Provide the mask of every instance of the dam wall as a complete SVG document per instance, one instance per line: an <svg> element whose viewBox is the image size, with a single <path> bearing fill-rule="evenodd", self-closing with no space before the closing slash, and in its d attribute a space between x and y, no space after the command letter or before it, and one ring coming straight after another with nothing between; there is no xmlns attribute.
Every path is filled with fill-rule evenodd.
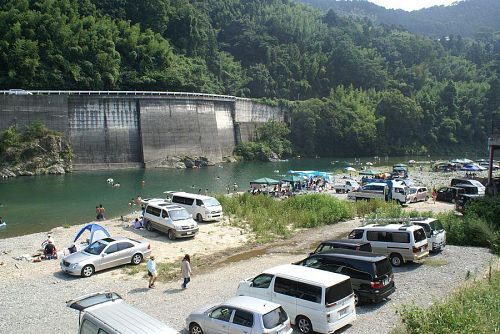
<svg viewBox="0 0 500 334"><path fill-rule="evenodd" d="M232 154L235 144L253 139L257 126L270 120L284 121L283 113L280 109L253 102L254 101L228 96L190 93L132 92L70 92L30 91L30 95L11 95L0 92L0 132L14 124L21 128L36 121L42 121L48 128L62 132L69 138L73 148L75 164L85 169L108 168L119 168L125 166L155 166L165 159L174 156L203 156L215 161Z"/></svg>

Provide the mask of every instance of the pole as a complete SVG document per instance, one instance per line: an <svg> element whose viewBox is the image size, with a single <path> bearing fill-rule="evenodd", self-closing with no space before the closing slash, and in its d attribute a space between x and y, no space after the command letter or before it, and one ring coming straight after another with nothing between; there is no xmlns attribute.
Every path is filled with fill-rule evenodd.
<svg viewBox="0 0 500 334"><path fill-rule="evenodd" d="M491 187L493 186L493 167L494 153L494 149L493 145L490 145L489 150L490 148L489 157L489 162L488 181L488 186Z"/></svg>

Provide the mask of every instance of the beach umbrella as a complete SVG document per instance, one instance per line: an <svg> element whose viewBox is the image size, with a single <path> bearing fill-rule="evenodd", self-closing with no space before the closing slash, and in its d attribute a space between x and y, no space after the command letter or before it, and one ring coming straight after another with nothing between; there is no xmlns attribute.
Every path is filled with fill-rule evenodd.
<svg viewBox="0 0 500 334"><path fill-rule="evenodd" d="M475 165L466 165L461 168L462 171L467 171L472 172L484 170L479 166Z"/></svg>
<svg viewBox="0 0 500 334"><path fill-rule="evenodd" d="M356 169L352 167L349 166L349 167L344 168L345 171L352 172L356 172Z"/></svg>
<svg viewBox="0 0 500 334"><path fill-rule="evenodd" d="M250 184L260 184L271 185L275 185L280 183L280 181L273 179L265 177L266 178L255 179L257 180L250 181Z"/></svg>
<svg viewBox="0 0 500 334"><path fill-rule="evenodd" d="M380 171L372 170L366 170L364 171L360 171L359 174L362 175L370 175L372 176L377 175L382 173Z"/></svg>

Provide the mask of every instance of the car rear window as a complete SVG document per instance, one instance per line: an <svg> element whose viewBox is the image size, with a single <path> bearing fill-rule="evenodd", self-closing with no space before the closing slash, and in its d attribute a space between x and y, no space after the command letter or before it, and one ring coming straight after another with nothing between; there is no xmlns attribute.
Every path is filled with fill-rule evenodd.
<svg viewBox="0 0 500 334"><path fill-rule="evenodd" d="M392 267L388 259L384 259L375 263L376 275L378 277L385 275L390 275L388 274L392 273Z"/></svg>
<svg viewBox="0 0 500 334"><path fill-rule="evenodd" d="M417 229L413 232L415 242L419 242L425 240L426 238L426 236L424 230L421 228Z"/></svg>
<svg viewBox="0 0 500 334"><path fill-rule="evenodd" d="M285 322L288 318L288 316L282 307L279 307L263 315L263 322L264 328L268 329L272 329L280 325Z"/></svg>
<svg viewBox="0 0 500 334"><path fill-rule="evenodd" d="M348 279L326 289L325 303L326 305L334 303L352 294L353 291L352 288L350 279Z"/></svg>

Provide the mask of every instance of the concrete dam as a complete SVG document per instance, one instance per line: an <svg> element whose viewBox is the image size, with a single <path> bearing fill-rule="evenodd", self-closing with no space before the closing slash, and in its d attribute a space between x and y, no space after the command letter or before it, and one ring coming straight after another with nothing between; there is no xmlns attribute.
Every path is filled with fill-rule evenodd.
<svg viewBox="0 0 500 334"><path fill-rule="evenodd" d="M114 168L140 166L149 167L158 165L162 160L175 156L203 156L215 161L232 154L236 144L253 139L258 125L272 120L284 121L284 112L279 108L257 103L249 99L222 95L187 93L159 92L134 92L62 91L24 91L20 94L4 90L0 95L0 132L12 125L16 125L21 128L36 121L41 121L49 128L63 133L70 140L74 153L75 169Z"/></svg>

